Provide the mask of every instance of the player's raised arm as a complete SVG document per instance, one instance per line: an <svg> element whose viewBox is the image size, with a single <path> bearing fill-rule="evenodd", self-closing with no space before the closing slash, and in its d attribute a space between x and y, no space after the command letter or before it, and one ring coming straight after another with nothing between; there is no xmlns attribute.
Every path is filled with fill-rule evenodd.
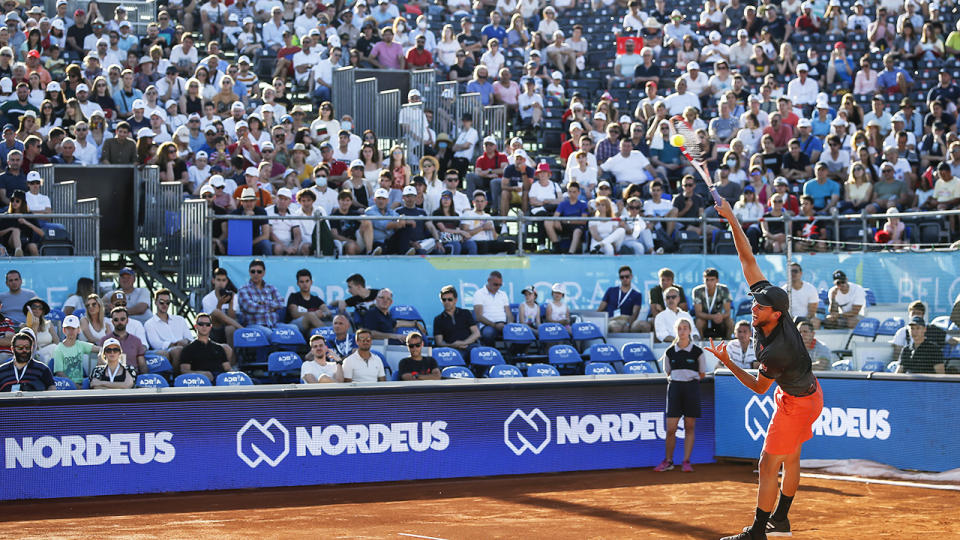
<svg viewBox="0 0 960 540"><path fill-rule="evenodd" d="M720 206L715 206L719 214L729 222L730 227L741 263L742 268L747 284L751 286L758 282L766 279L760 270L752 251L751 245L745 234L728 201L722 198Z"/></svg>

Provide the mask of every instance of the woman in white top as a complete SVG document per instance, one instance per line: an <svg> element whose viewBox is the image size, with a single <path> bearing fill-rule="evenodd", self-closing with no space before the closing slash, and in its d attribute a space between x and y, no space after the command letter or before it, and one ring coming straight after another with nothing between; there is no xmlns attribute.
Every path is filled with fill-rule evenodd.
<svg viewBox="0 0 960 540"><path fill-rule="evenodd" d="M31 329L36 336L35 345L37 353L44 362L49 361L52 357L53 352L60 340L55 324L46 318L50 311L49 305L40 298L33 298L26 303L23 308L23 312L26 316L26 321L25 326Z"/></svg>
<svg viewBox="0 0 960 540"><path fill-rule="evenodd" d="M554 7L548 5L543 11L543 18L539 23L537 30L546 41L552 41L555 32L560 29L556 19L556 11Z"/></svg>
<svg viewBox="0 0 960 540"><path fill-rule="evenodd" d="M633 253L637 255L654 251L654 243L651 228L644 219L641 213L642 207L642 200L638 197L634 196L627 200L621 215L621 220L626 232L626 236L622 248L630 247Z"/></svg>
<svg viewBox="0 0 960 540"><path fill-rule="evenodd" d="M579 150L573 154L575 165L567 169L568 176L567 183L572 182L578 182L585 197L589 200L593 198L596 186L598 182L598 172L596 167L590 166L589 162L588 153L583 150Z"/></svg>
<svg viewBox="0 0 960 540"><path fill-rule="evenodd" d="M85 303L86 312L80 322L80 327L84 341L91 343L98 344L105 335L113 331L108 318L104 314L105 309L99 296L95 294L91 294L87 296Z"/></svg>
<svg viewBox="0 0 960 540"><path fill-rule="evenodd" d="M763 132L759 125L759 121L755 114L749 113L744 116L746 126L740 129L736 136L741 140L749 153L754 153L758 151L760 142Z"/></svg>
<svg viewBox="0 0 960 540"><path fill-rule="evenodd" d="M744 187L739 200L735 204L733 210L738 219L744 224L749 225L757 222L763 217L765 210L763 206L757 200L755 190L751 184Z"/></svg>
<svg viewBox="0 0 960 540"><path fill-rule="evenodd" d="M537 294L533 284L523 289L522 293L525 301L518 306L518 322L526 325L532 328L536 332L541 322L540 313L540 307L537 303Z"/></svg>
<svg viewBox="0 0 960 540"><path fill-rule="evenodd" d="M362 146L360 153L360 158L364 163L364 182L367 188L368 196L368 200L372 200L374 191L379 186L379 175L382 168L379 149L373 143L365 142Z"/></svg>
<svg viewBox="0 0 960 540"><path fill-rule="evenodd" d="M456 52L460 50L461 46L456 37L452 25L448 24L443 27L441 40L437 43L435 55L439 63L450 69L456 63Z"/></svg>
<svg viewBox="0 0 960 540"><path fill-rule="evenodd" d="M566 303L565 298L566 291L563 283L554 283L551 288L551 299L546 305L546 321L562 324L566 327L569 333L571 330L571 324L569 307Z"/></svg>
<svg viewBox="0 0 960 540"><path fill-rule="evenodd" d="M612 202L608 197L601 196L596 198L595 203L596 210L595 217L608 218L604 221L589 221L589 227L591 242L591 253L598 254L614 255L620 248L624 241L626 233L619 220L614 217Z"/></svg>
<svg viewBox="0 0 960 540"><path fill-rule="evenodd" d="M52 213L51 201L49 197L39 192L43 182L42 177L34 171L30 171L27 176L28 191L25 195L27 206L31 213Z"/></svg>
<svg viewBox="0 0 960 540"><path fill-rule="evenodd" d="M397 17L394 21L393 25L394 37L394 42L399 44L405 49L414 45L411 34L408 31L406 20L402 17Z"/></svg>

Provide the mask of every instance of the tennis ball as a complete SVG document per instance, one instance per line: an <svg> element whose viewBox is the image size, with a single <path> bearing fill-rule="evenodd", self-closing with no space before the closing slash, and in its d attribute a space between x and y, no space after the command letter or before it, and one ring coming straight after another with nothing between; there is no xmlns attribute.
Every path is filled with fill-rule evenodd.
<svg viewBox="0 0 960 540"><path fill-rule="evenodd" d="M671 137L670 141L673 146L678 147L684 146L685 142L685 137L680 134L676 134Z"/></svg>

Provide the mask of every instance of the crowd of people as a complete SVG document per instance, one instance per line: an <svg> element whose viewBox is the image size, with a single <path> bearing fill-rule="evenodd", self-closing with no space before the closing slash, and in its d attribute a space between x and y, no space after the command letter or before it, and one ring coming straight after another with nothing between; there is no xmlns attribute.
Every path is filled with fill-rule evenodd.
<svg viewBox="0 0 960 540"><path fill-rule="evenodd" d="M932 2L856 2L847 13L837 1L741 4L739 0L667 7L663 1L481 0L343 2L214 0L161 7L154 22L133 21L124 5L104 14L95 1L75 5L58 0L54 12L9 2L2 7L5 26L0 29L0 169L0 203L17 215L50 211L28 176L35 165L48 163L157 165L162 181L182 183L185 197L203 197L215 214L261 215L250 238L255 254L461 254L509 252L517 248L506 225L483 218L513 212L568 218L539 228L538 248L555 252L644 253L675 250L677 232L710 233L714 225L654 221L649 218L715 216L704 187L682 155L664 136L667 117L680 114L696 130L717 187L749 230L754 250L783 251L788 240L780 216L790 214L804 221L793 230L800 249L824 249L830 232L822 218L834 212L879 214L870 243L897 246L916 242L916 233L895 215L904 211L946 211L960 206L960 147L956 123L960 37L953 12ZM381 141L372 129L358 134L352 116L334 111L332 70L347 66L376 70L435 69L439 80L457 81L461 92L478 92L482 105L505 105L509 139L479 134L471 114L449 119L449 111L404 109L397 120L404 135L395 141ZM44 233L32 217L0 220L0 244L11 255L36 255ZM227 250L228 222L215 225L215 250ZM414 135L426 155L415 164L405 143ZM541 135L552 126L562 133L558 148ZM421 103L425 89L411 87L406 101ZM955 239L960 221L953 214L946 225ZM305 216L302 221L271 216Z"/></svg>
<svg viewBox="0 0 960 540"><path fill-rule="evenodd" d="M266 279L267 264L254 258L248 266L249 277L231 276L222 268L214 270L210 291L202 300L202 309L191 321L171 312L172 294L167 288L151 291L135 285L135 272L126 268L120 271L115 289L99 296L91 279L81 277L74 292L57 314L33 291L22 288L22 276L14 269L6 274L6 290L0 297L0 391L41 390L54 388L54 376L64 378L79 387L87 380L90 388L132 388L139 374L150 373L149 354L169 360L169 375L197 373L215 381L218 375L248 368L233 348L235 332L248 327L275 329L281 324L293 325L305 338L301 379L306 382L375 382L386 377L382 360L371 352L375 340L408 347L409 357L399 363L399 380L439 378L436 360L422 353L425 345L455 349L468 365L474 347L501 347L506 358L512 358L503 333L507 323L527 324L535 334L543 323L556 323L569 329L575 320L562 283L552 284L549 298L540 303L534 286L522 289L522 300L503 291L503 274L494 270L471 298L472 309L462 308L457 288L449 284L439 289L440 304L429 334L424 322L393 316L394 290L368 287L361 273L346 277L348 298L328 304L315 294L311 271L301 268L294 277L297 289L284 298ZM655 343L675 344L683 322L692 340L728 339L730 360L746 369L756 368L750 321L736 321L730 288L719 282L717 269L704 270L702 282L686 292L669 267L658 270L658 283L645 294L636 288L632 268L624 265L618 269L618 284L607 289L595 309L608 315L607 335L650 332ZM821 328L850 330L867 313L863 286L849 281L842 269L834 272L824 316L819 314L819 292L803 278L803 268L794 262L784 289L790 293L790 312L809 351L815 370L830 370L837 359L833 351L815 338ZM916 300L908 305L906 323L891 339L892 355L904 373L946 373L944 345L955 346L960 340L931 323L925 304ZM960 324L960 296L954 302L951 323Z"/></svg>

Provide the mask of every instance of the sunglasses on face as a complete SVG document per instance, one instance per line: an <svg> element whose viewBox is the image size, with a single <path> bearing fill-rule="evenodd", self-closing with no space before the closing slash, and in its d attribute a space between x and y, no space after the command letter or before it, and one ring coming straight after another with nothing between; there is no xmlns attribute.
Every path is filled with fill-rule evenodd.
<svg viewBox="0 0 960 540"><path fill-rule="evenodd" d="M263 274L264 270L260 269L251 269L249 272L249 273L254 274Z"/></svg>
<svg viewBox="0 0 960 540"><path fill-rule="evenodd" d="M419 343L409 343L407 344L408 348L418 348L422 347L422 342L417 342Z"/></svg>
<svg viewBox="0 0 960 540"><path fill-rule="evenodd" d="M121 351L121 349L113 347L112 347L105 349L105 353L112 354L119 354Z"/></svg>
<svg viewBox="0 0 960 540"><path fill-rule="evenodd" d="M678 297L678 295L669 295L665 297L665 298L669 300L672 299L677 299Z"/></svg>
<svg viewBox="0 0 960 540"><path fill-rule="evenodd" d="M197 321L196 326L201 327L207 327L212 326L212 323L208 322L198 322Z"/></svg>

